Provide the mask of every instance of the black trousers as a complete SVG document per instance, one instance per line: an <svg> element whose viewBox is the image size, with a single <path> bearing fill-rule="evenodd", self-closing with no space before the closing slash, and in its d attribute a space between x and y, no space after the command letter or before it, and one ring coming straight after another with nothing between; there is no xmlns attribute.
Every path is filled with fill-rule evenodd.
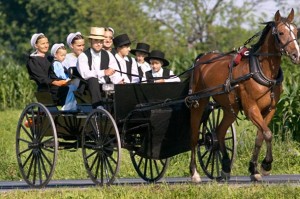
<svg viewBox="0 0 300 199"><path fill-rule="evenodd" d="M89 92L90 92L92 101L92 107L95 108L98 106L103 105L102 101L100 100L102 100L101 93L101 83L100 85L97 78L91 78L87 80Z"/></svg>

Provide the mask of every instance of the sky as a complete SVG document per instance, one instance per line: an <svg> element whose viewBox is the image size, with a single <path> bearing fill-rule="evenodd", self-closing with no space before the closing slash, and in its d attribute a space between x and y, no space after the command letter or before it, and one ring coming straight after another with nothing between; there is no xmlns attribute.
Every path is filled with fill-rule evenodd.
<svg viewBox="0 0 300 199"><path fill-rule="evenodd" d="M294 8L295 14L298 15L298 19L300 15L300 14L296 12L300 11L300 5L299 0L283 0L277 1L281 4L282 4L279 8L277 4L274 0L262 0L261 2L263 3L259 4L259 8L257 8L257 12L260 13L264 12L265 13L267 14L268 18L268 20L272 20L277 10L279 10L282 16L288 16L286 15L290 12L291 8ZM242 4L242 1L237 1L238 4Z"/></svg>

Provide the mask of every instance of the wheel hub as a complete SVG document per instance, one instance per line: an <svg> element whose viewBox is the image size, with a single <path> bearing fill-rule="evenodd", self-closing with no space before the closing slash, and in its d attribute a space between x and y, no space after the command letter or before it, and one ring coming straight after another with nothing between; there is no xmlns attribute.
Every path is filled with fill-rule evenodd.
<svg viewBox="0 0 300 199"><path fill-rule="evenodd" d="M217 150L219 145L218 142L217 138L215 134L216 133L206 133L205 136L204 140L204 144L207 150Z"/></svg>

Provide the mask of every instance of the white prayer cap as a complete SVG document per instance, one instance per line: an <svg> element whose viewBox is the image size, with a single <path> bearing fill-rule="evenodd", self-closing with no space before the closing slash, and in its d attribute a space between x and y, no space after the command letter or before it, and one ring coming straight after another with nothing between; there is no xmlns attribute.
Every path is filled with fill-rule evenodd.
<svg viewBox="0 0 300 199"><path fill-rule="evenodd" d="M42 33L36 33L34 34L33 34L30 42L31 46L35 49L35 45L37 41L37 38L42 35L45 35Z"/></svg>
<svg viewBox="0 0 300 199"><path fill-rule="evenodd" d="M70 33L67 37L67 43L70 48L72 44L72 42L75 36L76 38L77 35L81 35L81 33L79 32L75 32L77 33Z"/></svg>
<svg viewBox="0 0 300 199"><path fill-rule="evenodd" d="M108 27L108 31L109 29L114 35L114 29L110 27Z"/></svg>
<svg viewBox="0 0 300 199"><path fill-rule="evenodd" d="M64 44L62 43L57 43L53 45L51 49L51 55L54 57L56 53L59 48L64 46Z"/></svg>

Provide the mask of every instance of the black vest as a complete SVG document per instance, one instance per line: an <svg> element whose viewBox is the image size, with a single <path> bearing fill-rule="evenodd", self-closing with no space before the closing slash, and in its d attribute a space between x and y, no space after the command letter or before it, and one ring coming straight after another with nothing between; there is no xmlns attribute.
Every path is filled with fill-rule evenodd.
<svg viewBox="0 0 300 199"><path fill-rule="evenodd" d="M138 66L138 70L140 81L141 82L142 81L143 73L143 72L140 66Z"/></svg>
<svg viewBox="0 0 300 199"><path fill-rule="evenodd" d="M164 79L168 79L170 76L170 70L165 68L163 69L163 73L162 77L156 77L154 78L152 74L152 70L148 71L145 73L146 79L148 83L154 83L154 80L159 79L161 79L163 77Z"/></svg>
<svg viewBox="0 0 300 199"><path fill-rule="evenodd" d="M101 53L100 70L103 70L108 69L109 61L109 55L107 51L105 50L101 50L100 53ZM92 61L92 57L91 52L89 47L88 49L83 52L87 55L89 68L91 71ZM106 82L107 83L111 83L110 78L108 76L104 76L104 78Z"/></svg>
<svg viewBox="0 0 300 199"><path fill-rule="evenodd" d="M122 72L125 73L125 76L126 74L129 79L131 83L132 79L132 76L129 74L132 74L132 62L133 64L132 59L130 56L127 56L129 60L130 61L126 61L126 71L122 71L121 68L120 64L116 57L115 58L117 62L121 75L122 75ZM114 56L118 53L116 51L112 51L112 52Z"/></svg>

